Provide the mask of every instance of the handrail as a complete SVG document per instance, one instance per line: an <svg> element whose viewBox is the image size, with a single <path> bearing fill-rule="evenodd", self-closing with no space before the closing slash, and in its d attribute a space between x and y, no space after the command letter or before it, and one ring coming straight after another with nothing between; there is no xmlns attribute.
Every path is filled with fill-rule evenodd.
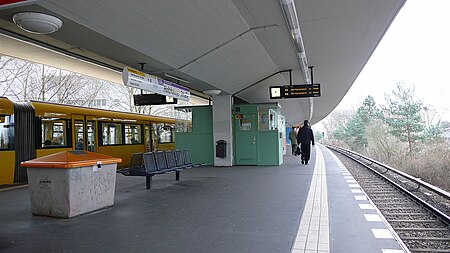
<svg viewBox="0 0 450 253"><path fill-rule="evenodd" d="M384 168L412 181L417 184L424 187L437 193L448 200L450 200L450 193L439 188L426 182L421 180L421 179L414 177L408 174L391 167L390 166L377 161L368 157L347 149L340 147L332 145L325 145L328 147L332 149L339 150L349 153L353 155L356 155L366 160L376 164L379 166Z"/></svg>

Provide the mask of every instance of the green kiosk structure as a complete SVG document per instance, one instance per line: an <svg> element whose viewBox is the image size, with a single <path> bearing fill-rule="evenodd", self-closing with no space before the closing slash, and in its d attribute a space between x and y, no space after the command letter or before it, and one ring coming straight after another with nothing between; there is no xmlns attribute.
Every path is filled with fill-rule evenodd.
<svg viewBox="0 0 450 253"><path fill-rule="evenodd" d="M232 156L232 165L276 166L283 163L283 156L286 151L285 117L280 114L280 106L276 103L268 103L266 104L241 104L232 106L232 111L229 115L232 128L232 139L228 140L214 140L214 131L213 106L205 106L179 107L176 109L186 112L190 114L186 120L177 120L175 139L176 149L190 149L193 162L204 162L208 165L225 166L223 165L217 165L217 159L230 159Z"/></svg>

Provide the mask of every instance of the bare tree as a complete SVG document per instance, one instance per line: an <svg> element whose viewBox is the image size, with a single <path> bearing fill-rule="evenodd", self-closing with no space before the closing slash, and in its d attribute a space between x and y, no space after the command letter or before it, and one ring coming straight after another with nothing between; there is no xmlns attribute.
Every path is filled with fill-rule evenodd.
<svg viewBox="0 0 450 253"><path fill-rule="evenodd" d="M395 161L399 161L404 160L408 151L408 146L403 142L399 141L399 139L393 135L389 133L389 127L386 123L379 119L375 119L371 124L367 126L366 132L366 136L368 144L367 154L375 159L379 160L383 162L392 164Z"/></svg>
<svg viewBox="0 0 450 253"><path fill-rule="evenodd" d="M339 141L341 141L344 135L344 131L346 123L351 117L354 113L353 111L333 111L323 122L323 124L329 140L334 142Z"/></svg>
<svg viewBox="0 0 450 253"><path fill-rule="evenodd" d="M13 100L36 100L68 104L91 107L99 107L107 109L145 114L150 115L170 117L176 117L177 115L174 109L175 105L134 106L134 94L141 94L141 90L119 84L115 84L94 78L55 68L15 58L0 55L0 95L8 97ZM179 104L186 105L191 105L187 102L179 101ZM142 94L149 94L145 90Z"/></svg>

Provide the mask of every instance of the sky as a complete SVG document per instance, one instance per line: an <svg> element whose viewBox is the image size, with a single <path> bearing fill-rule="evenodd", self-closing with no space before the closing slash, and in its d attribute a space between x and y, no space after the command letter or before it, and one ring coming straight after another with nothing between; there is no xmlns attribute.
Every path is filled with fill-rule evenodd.
<svg viewBox="0 0 450 253"><path fill-rule="evenodd" d="M450 9L450 0L408 0L400 11L376 49L347 94L335 110L357 109L368 95L373 96L378 105L385 103L385 94L389 94L396 88L396 84L400 82L413 86L415 90L415 97L423 102L426 107L433 108L442 113L443 119L450 120Z"/></svg>

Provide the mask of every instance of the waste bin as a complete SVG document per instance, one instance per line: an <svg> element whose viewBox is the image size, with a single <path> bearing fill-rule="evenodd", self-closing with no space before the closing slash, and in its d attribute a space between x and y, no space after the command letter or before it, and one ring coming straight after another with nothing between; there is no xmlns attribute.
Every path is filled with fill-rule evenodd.
<svg viewBox="0 0 450 253"><path fill-rule="evenodd" d="M216 157L222 158L226 158L226 141L224 140L220 140L216 142Z"/></svg>
<svg viewBox="0 0 450 253"><path fill-rule="evenodd" d="M86 151L65 151L21 163L21 166L27 168L31 208L32 214L37 215L56 217L68 218L110 206L114 205L114 199L117 163L121 162L121 158L116 158L109 156Z"/></svg>

